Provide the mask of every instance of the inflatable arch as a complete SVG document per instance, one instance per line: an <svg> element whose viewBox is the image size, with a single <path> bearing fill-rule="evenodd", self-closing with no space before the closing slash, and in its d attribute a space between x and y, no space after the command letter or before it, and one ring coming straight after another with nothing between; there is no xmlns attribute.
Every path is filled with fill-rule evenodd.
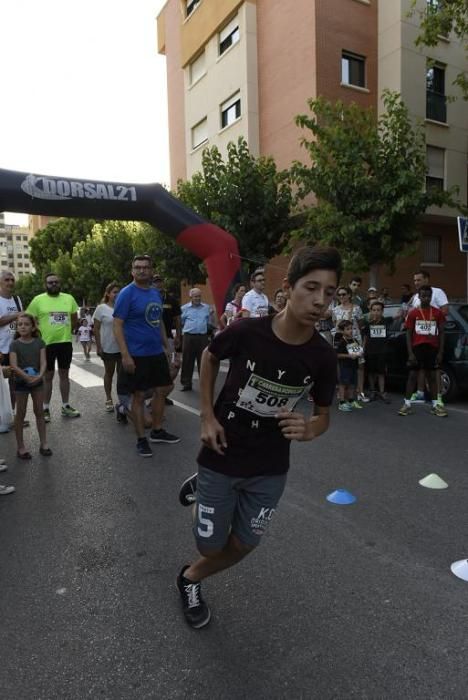
<svg viewBox="0 0 468 700"><path fill-rule="evenodd" d="M224 311L230 289L240 274L240 260L237 242L233 236L217 226L206 221L179 201L158 184L135 184L76 179L20 172L0 169L0 211L70 217L135 221L145 221L170 236L179 244L203 260L206 266L213 296L219 315Z"/></svg>

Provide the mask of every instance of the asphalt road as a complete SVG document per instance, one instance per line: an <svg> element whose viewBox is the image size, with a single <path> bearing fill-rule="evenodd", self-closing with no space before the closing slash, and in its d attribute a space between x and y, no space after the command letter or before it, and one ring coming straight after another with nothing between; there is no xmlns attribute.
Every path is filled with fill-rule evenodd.
<svg viewBox="0 0 468 700"><path fill-rule="evenodd" d="M295 444L288 487L263 545L238 566L204 583L204 594L214 613L210 627L195 632L182 619L174 583L178 569L194 555L188 512L177 504L178 483L194 470L198 443L198 417L179 405L168 409L166 427L182 437L180 444L156 446L153 460L136 457L132 428L118 425L113 415L105 414L102 387L73 385L72 402L84 413L80 419L61 419L56 387L50 429L51 459L39 457L35 428L26 429L35 458L28 464L15 459L14 434L0 435L0 456L6 457L11 469L0 480L17 486L16 494L0 498L0 696L3 700L195 698L245 699L468 698L468 584L451 574L450 563L468 557L467 516L468 475L467 402L454 406L446 420L434 417L421 405L414 416L398 417L399 398L390 406L373 404L347 415L333 411L331 430L315 443ZM324 497L336 488L346 488L358 497L352 506L332 506ZM450 484L444 492L421 488L417 480L434 471ZM175 400L196 410L198 395L174 392ZM77 359L74 364L90 375L101 375L100 366Z"/></svg>

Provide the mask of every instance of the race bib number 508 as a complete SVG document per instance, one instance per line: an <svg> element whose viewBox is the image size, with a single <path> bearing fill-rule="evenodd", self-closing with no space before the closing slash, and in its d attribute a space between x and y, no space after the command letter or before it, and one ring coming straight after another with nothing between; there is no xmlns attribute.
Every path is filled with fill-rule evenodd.
<svg viewBox="0 0 468 700"><path fill-rule="evenodd" d="M243 389L237 402L237 406L253 413L261 417L273 417L280 411L292 411L304 392L304 385L299 387L283 385L263 378L255 374L251 374L247 383Z"/></svg>

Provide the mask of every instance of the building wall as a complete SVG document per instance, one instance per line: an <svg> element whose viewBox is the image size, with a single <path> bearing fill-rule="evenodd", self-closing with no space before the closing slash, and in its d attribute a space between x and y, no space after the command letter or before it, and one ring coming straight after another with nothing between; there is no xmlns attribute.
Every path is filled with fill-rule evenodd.
<svg viewBox="0 0 468 700"><path fill-rule="evenodd" d="M0 270L10 270L16 277L20 277L24 274L30 273L35 271L30 259L29 243L31 236L29 228L7 224L0 222Z"/></svg>
<svg viewBox="0 0 468 700"><path fill-rule="evenodd" d="M240 39L219 57L217 31L202 48L205 55L205 74L191 85L190 63L185 68L185 141L187 148L187 175L190 179L195 172L201 171L203 149L216 145L222 154L226 154L228 141L236 141L242 134L248 141L251 152L255 155L259 155L259 143L257 73L256 5L248 2L241 5L237 12L223 20L236 17L239 25ZM221 129L221 104L227 100L239 91L241 103L241 116L236 122ZM192 150L192 128L206 118L207 120L208 140L196 148Z"/></svg>

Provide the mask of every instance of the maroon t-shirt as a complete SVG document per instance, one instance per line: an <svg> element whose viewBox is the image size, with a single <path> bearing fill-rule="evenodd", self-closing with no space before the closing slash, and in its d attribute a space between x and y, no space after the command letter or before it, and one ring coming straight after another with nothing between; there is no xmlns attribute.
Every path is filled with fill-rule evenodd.
<svg viewBox="0 0 468 700"><path fill-rule="evenodd" d="M281 410L292 411L299 400L311 391L316 405L324 407L332 404L336 383L336 354L331 345L316 332L309 341L301 345L288 344L279 339L272 330L273 317L243 319L231 325L216 336L208 347L209 351L220 360L230 359L230 368L224 385L215 404L215 415L225 430L228 445L223 457L207 447L202 447L198 457L198 464L229 476L243 477L286 473L289 468L290 441L283 437L275 415Z"/></svg>

